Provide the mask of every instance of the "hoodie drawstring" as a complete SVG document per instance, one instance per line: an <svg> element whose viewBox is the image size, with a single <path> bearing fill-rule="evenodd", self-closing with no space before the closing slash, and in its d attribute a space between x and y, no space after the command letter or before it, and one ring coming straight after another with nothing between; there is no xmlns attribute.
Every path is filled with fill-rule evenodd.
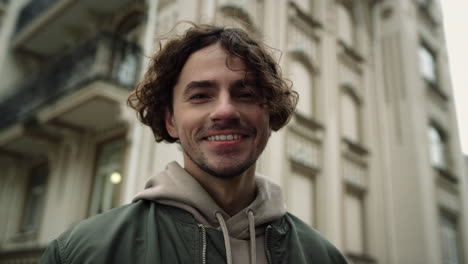
<svg viewBox="0 0 468 264"><path fill-rule="evenodd" d="M228 230L225 222L220 212L216 212L215 215L219 223L223 234L226 252L227 264L232 264L232 252L230 244L230 240Z"/></svg>
<svg viewBox="0 0 468 264"><path fill-rule="evenodd" d="M255 218L253 212L249 209L247 213L249 225L250 243L250 254L251 264L256 264L256 243ZM232 251L230 243L230 238L226 224L224 218L220 212L216 212L215 215L220 225L223 234L226 252L227 264L232 264Z"/></svg>
<svg viewBox="0 0 468 264"><path fill-rule="evenodd" d="M256 264L256 241L255 224L255 220L253 212L249 209L247 212L249 225L250 241L251 264Z"/></svg>

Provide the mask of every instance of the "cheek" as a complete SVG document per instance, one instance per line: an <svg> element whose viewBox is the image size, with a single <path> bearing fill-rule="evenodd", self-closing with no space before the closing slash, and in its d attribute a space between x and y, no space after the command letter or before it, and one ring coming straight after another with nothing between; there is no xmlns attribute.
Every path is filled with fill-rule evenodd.
<svg viewBox="0 0 468 264"><path fill-rule="evenodd" d="M256 125L259 133L261 133L264 135L270 136L271 132L270 119L268 114L264 113L261 113L257 116L256 121Z"/></svg>
<svg viewBox="0 0 468 264"><path fill-rule="evenodd" d="M197 122L197 120L193 117L195 116L186 115L183 120L182 118L178 124L178 132L181 138L182 137L189 138L193 136L197 133L197 123L199 126L200 122L201 121Z"/></svg>
<svg viewBox="0 0 468 264"><path fill-rule="evenodd" d="M272 130L270 129L271 127L270 120L270 116L268 111L264 111L262 114L262 120L264 124L267 128L267 129Z"/></svg>

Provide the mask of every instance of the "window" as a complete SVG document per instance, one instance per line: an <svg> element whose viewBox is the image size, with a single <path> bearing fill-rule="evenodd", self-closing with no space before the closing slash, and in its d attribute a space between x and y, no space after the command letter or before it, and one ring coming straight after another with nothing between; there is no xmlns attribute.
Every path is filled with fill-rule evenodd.
<svg viewBox="0 0 468 264"><path fill-rule="evenodd" d="M90 214L95 214L103 212L119 205L120 186L123 179L122 173L123 169L124 148L125 148L124 140L120 139L104 143L98 147L98 151L93 192L91 201Z"/></svg>
<svg viewBox="0 0 468 264"><path fill-rule="evenodd" d="M46 189L46 184L49 171L47 162L39 166L32 168L29 173L29 177L26 192L25 208L24 209L23 217L20 229L21 232L28 233L36 231L38 228L42 214L44 204Z"/></svg>
<svg viewBox="0 0 468 264"><path fill-rule="evenodd" d="M288 205L289 211L311 226L315 225L314 224L315 202L315 183L313 179L313 175L307 175L307 173L295 171L294 169L288 181Z"/></svg>
<svg viewBox="0 0 468 264"><path fill-rule="evenodd" d="M447 155L446 148L447 148L445 139L444 134L442 131L433 125L430 125L428 131L430 144L430 153L431 161L432 165L438 168L447 168Z"/></svg>
<svg viewBox="0 0 468 264"><path fill-rule="evenodd" d="M355 26L351 8L343 4L339 4L338 7L337 11L338 19L338 35L343 42L347 45L351 47L354 45Z"/></svg>
<svg viewBox="0 0 468 264"><path fill-rule="evenodd" d="M141 25L144 19L143 14L137 13L132 13L123 19L116 29L117 36L115 40L113 53L114 61L113 69L116 79L125 86L134 86L137 76L137 72L139 64L139 49L137 45L140 37Z"/></svg>
<svg viewBox="0 0 468 264"><path fill-rule="evenodd" d="M420 6L427 7L429 6L431 0L417 0L417 2Z"/></svg>
<svg viewBox="0 0 468 264"><path fill-rule="evenodd" d="M436 84L437 80L437 72L435 55L424 45L419 46L419 58L420 72L423 78L428 82L432 84Z"/></svg>
<svg viewBox="0 0 468 264"><path fill-rule="evenodd" d="M443 259L443 264L461 264L460 247L460 243L458 235L456 219L445 214L442 214L440 218L441 230L442 255Z"/></svg>
<svg viewBox="0 0 468 264"><path fill-rule="evenodd" d="M116 50L119 54L119 60L117 60L115 65L116 77L122 85L129 86L134 86L137 76L137 72L139 60L137 54L137 49L127 44L126 46L122 46L120 50Z"/></svg>
<svg viewBox="0 0 468 264"><path fill-rule="evenodd" d="M299 100L296 109L296 111L308 118L312 118L313 114L313 108L314 94L313 89L314 89L312 76L310 71L305 64L295 59L294 58L291 62L290 68L291 78L293 82L293 86L295 90L299 93Z"/></svg>
<svg viewBox="0 0 468 264"><path fill-rule="evenodd" d="M344 207L345 215L345 248L347 252L359 255L363 255L364 251L364 215L363 202L361 196L354 192L348 191L345 195Z"/></svg>
<svg viewBox="0 0 468 264"><path fill-rule="evenodd" d="M355 143L360 142L360 114L359 105L357 100L355 96L348 91L344 91L341 96L341 123L342 135L347 139Z"/></svg>

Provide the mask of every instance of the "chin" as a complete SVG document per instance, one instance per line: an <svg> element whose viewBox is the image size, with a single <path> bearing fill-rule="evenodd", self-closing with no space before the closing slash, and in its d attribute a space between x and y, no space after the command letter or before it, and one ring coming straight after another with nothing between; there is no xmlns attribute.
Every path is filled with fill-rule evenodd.
<svg viewBox="0 0 468 264"><path fill-rule="evenodd" d="M204 164L198 166L202 169L202 170L211 175L217 178L224 179L231 179L241 175L242 174L246 171L250 169L255 162L256 161L250 161L239 164L238 164L231 166L212 166ZM219 164L223 162L221 160Z"/></svg>

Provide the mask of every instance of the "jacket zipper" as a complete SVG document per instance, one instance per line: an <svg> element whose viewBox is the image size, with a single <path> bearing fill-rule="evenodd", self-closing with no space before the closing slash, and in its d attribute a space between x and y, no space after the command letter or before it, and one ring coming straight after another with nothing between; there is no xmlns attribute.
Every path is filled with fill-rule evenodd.
<svg viewBox="0 0 468 264"><path fill-rule="evenodd" d="M269 232L272 228L271 225L268 225L265 230L265 239L264 237L265 245L265 250L267 258L267 260L268 264L272 264L272 259L270 251L268 245Z"/></svg>
<svg viewBox="0 0 468 264"><path fill-rule="evenodd" d="M206 239L206 232L205 228L202 224L198 224L199 229L200 227L202 238L202 255L201 253L202 260L202 264L206 264L206 246L207 248Z"/></svg>

